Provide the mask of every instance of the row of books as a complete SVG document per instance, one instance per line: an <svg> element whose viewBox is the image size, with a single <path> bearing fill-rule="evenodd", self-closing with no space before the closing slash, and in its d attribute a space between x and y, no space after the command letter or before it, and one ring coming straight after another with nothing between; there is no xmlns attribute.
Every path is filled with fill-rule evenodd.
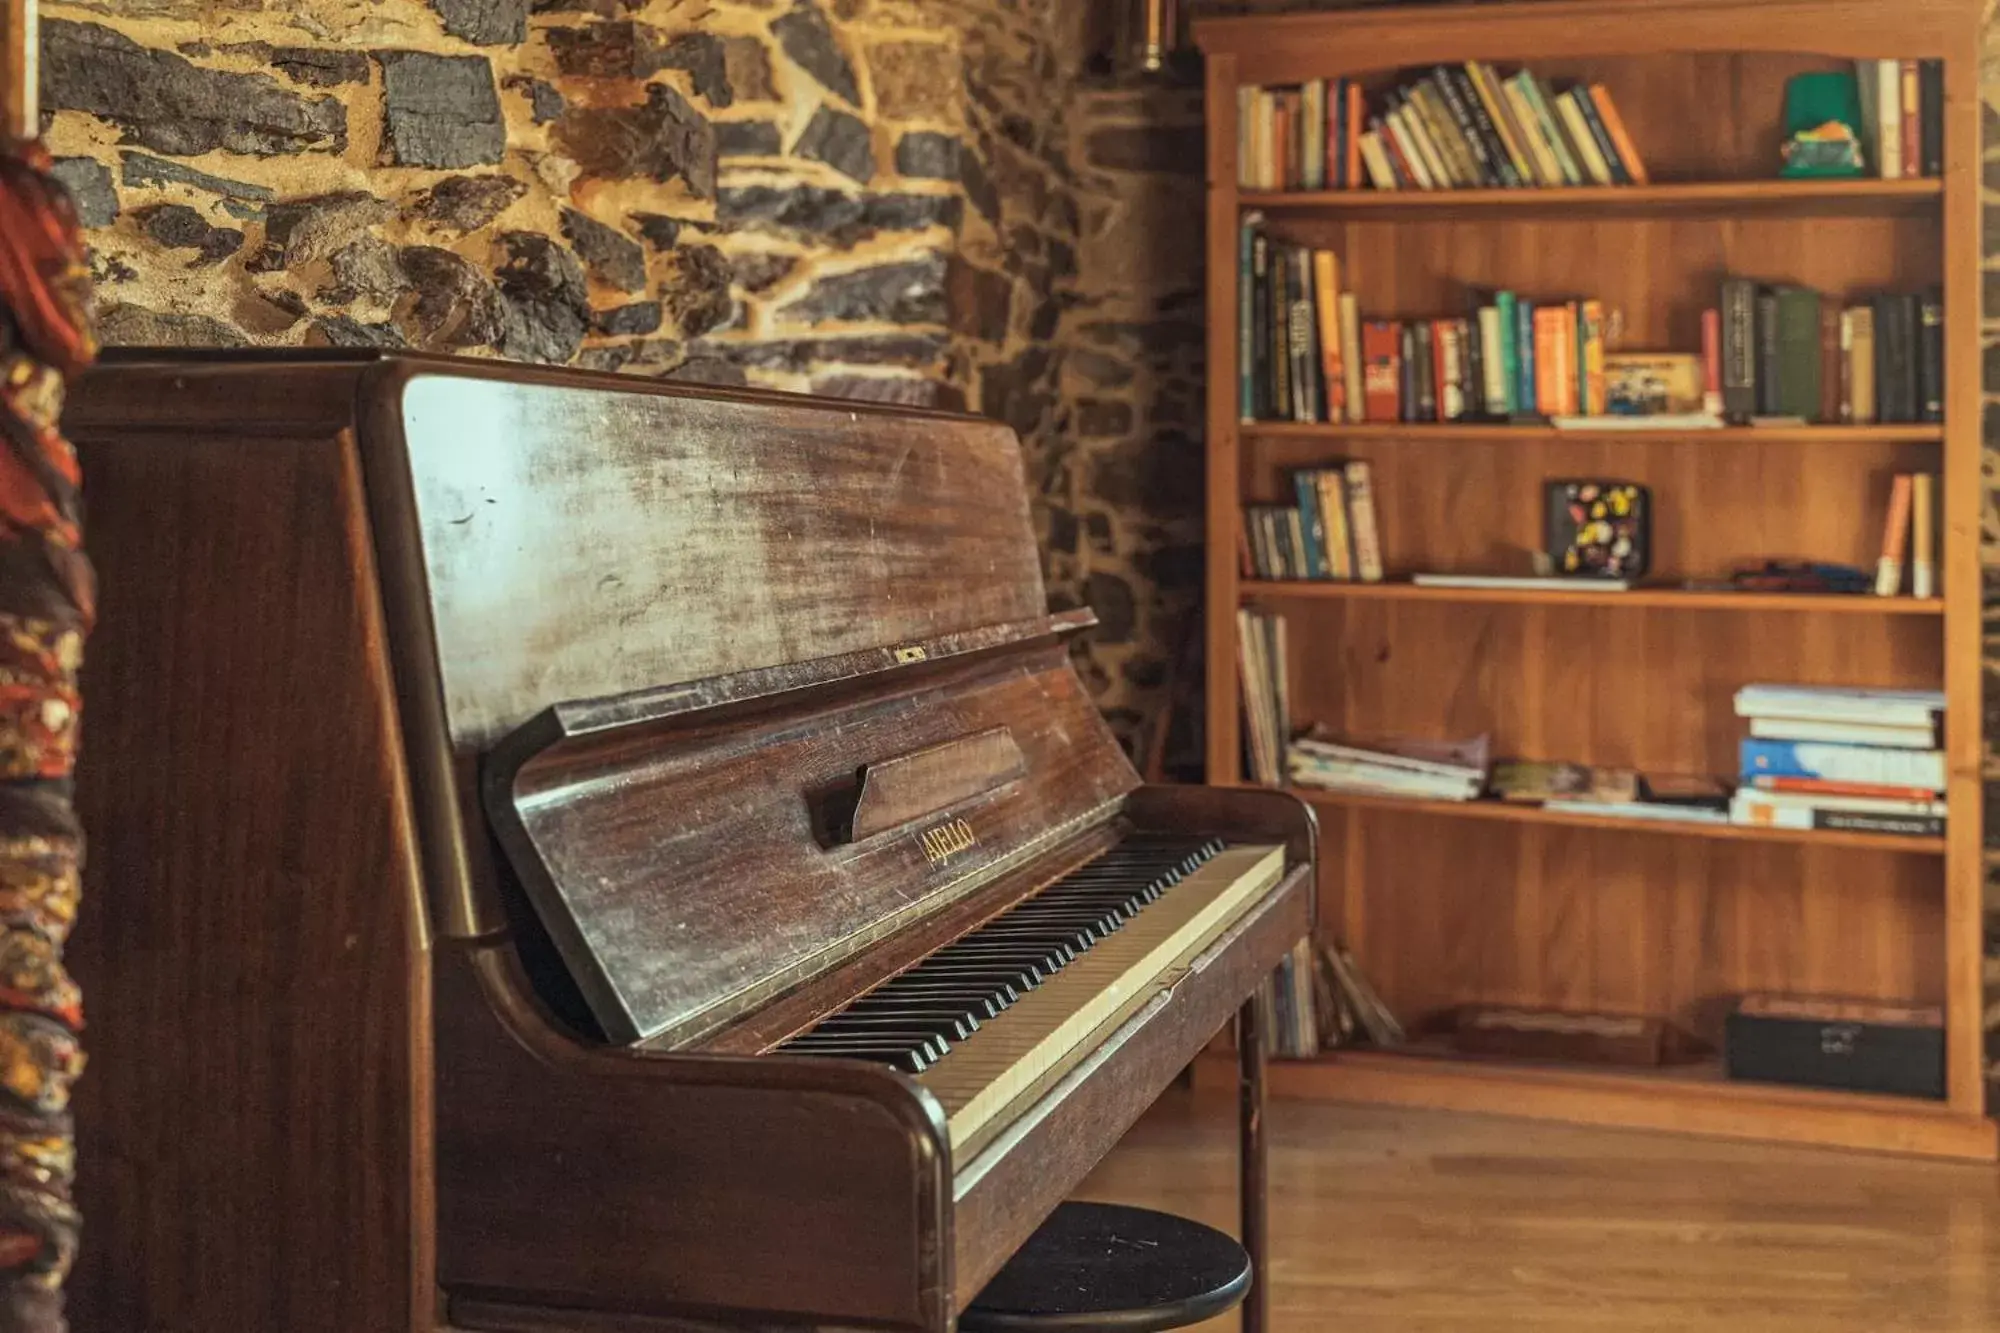
<svg viewBox="0 0 2000 1333"><path fill-rule="evenodd" d="M1810 830L1843 830L1936 837L1945 831L1947 772L1941 741L1944 700L1939 692L1777 684L1746 685L1734 698L1735 712L1750 724L1741 746L1736 784L1702 774L1666 773L1558 760L1512 759L1493 764L1487 735L1448 742L1409 737L1352 739L1318 728L1291 738L1282 663L1282 619L1244 611L1257 625L1260 656L1244 655L1245 710L1252 775L1258 782L1412 800L1467 802L1483 799L1558 807L1573 815ZM1282 780L1271 756L1283 754Z"/></svg>
<svg viewBox="0 0 2000 1333"><path fill-rule="evenodd" d="M1718 331L1705 322L1705 351L1714 365L1713 343L1719 338L1721 412L1728 420L1777 420L1847 424L1937 422L1943 419L1943 305L1940 291L1886 294L1847 304L1809 288L1730 277L1722 283Z"/></svg>
<svg viewBox="0 0 2000 1333"><path fill-rule="evenodd" d="M1934 177L1942 175L1943 78L1941 60L1857 60L1856 77L1860 97L1862 146L1868 165L1883 179Z"/></svg>
<svg viewBox="0 0 2000 1333"><path fill-rule="evenodd" d="M1367 1041L1387 1047L1404 1043L1406 1031L1361 972L1350 951L1338 945L1326 945L1309 938L1301 940L1262 984L1262 1042L1266 1052L1279 1058L1310 1058L1323 1051Z"/></svg>
<svg viewBox="0 0 2000 1333"><path fill-rule="evenodd" d="M1946 819L1947 763L1940 742L1945 702L1942 693L1760 683L1743 688L1734 698L1735 713L1749 722L1749 734L1740 743L1740 784L1730 805L1731 822L1754 827L1844 830L1932 837L1943 835Z"/></svg>
<svg viewBox="0 0 2000 1333"><path fill-rule="evenodd" d="M1647 172L1604 83L1578 84L1554 94L1528 69L1504 77L1485 61L1440 66L1373 99L1356 79L1314 80L1295 86L1238 88L1238 184L1244 190L1445 189L1500 189L1649 184Z"/></svg>
<svg viewBox="0 0 2000 1333"><path fill-rule="evenodd" d="M1731 422L1757 425L1937 422L1943 418L1943 306L1939 291L1885 294L1848 304L1805 287L1725 278L1718 305L1702 312L1702 353L1611 351L1617 317L1600 299L1536 301L1509 290L1474 291L1464 317L1363 321L1355 293L1342 288L1339 256L1270 238L1254 211L1243 218L1239 257L1239 416L1244 420L1365 423L1547 420L1568 429L1705 429Z"/></svg>
<svg viewBox="0 0 2000 1333"><path fill-rule="evenodd" d="M1246 574L1257 578L1381 582L1383 566L1371 471L1368 462L1356 460L1335 467L1295 471L1292 478L1298 503L1292 506L1259 505L1247 507L1240 554Z"/></svg>

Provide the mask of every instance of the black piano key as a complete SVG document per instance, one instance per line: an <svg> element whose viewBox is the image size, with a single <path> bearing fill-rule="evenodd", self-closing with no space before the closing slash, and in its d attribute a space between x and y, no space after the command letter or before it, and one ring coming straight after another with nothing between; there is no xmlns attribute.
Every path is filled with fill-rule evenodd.
<svg viewBox="0 0 2000 1333"><path fill-rule="evenodd" d="M908 970L784 1046L800 1053L879 1060L918 1073L985 1020L994 1019L1018 998L1120 928L1224 847L1223 840L1164 834L1133 834L1105 853Z"/></svg>

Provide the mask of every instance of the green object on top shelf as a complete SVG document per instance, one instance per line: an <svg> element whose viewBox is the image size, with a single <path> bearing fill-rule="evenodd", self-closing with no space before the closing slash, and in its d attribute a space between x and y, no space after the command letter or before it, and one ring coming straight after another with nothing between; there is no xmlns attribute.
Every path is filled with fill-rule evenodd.
<svg viewBox="0 0 2000 1333"><path fill-rule="evenodd" d="M1796 75L1786 83L1784 161L1780 174L1785 178L1862 176L1864 167L1861 145L1861 102L1856 76L1850 71L1826 71Z"/></svg>

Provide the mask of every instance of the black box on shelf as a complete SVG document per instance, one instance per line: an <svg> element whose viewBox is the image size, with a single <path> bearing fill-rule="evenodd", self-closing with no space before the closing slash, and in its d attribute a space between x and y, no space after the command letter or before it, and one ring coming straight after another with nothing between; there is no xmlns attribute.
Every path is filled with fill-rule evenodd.
<svg viewBox="0 0 2000 1333"><path fill-rule="evenodd" d="M1746 995L1725 1019L1724 1063L1729 1078L1842 1090L1941 1099L1946 1095L1943 1014L1938 1007L1812 997Z"/></svg>

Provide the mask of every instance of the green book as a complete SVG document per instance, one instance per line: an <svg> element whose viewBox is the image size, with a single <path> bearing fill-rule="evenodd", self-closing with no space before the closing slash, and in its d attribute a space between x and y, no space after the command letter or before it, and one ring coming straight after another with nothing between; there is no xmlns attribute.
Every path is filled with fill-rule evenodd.
<svg viewBox="0 0 2000 1333"><path fill-rule="evenodd" d="M1496 293L1495 302L1499 310L1499 353L1502 362L1507 390L1507 409L1509 413L1525 411L1524 399L1520 391L1521 377L1521 360L1517 322L1517 303L1515 294L1506 289Z"/></svg>
<svg viewBox="0 0 2000 1333"><path fill-rule="evenodd" d="M1779 415L1813 421L1819 417L1821 396L1820 293L1808 288L1787 286L1777 289L1778 392L1776 405Z"/></svg>

